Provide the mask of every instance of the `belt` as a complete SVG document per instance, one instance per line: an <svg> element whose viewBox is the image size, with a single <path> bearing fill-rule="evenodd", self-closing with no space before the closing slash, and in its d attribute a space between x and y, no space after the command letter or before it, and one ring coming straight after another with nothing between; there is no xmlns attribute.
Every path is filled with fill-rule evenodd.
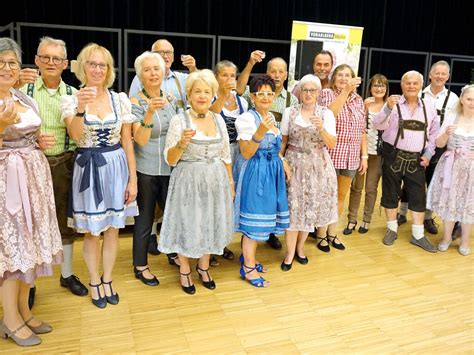
<svg viewBox="0 0 474 355"><path fill-rule="evenodd" d="M220 161L221 159L217 157L214 157L210 158L196 159L180 160L179 163L200 163L211 164Z"/></svg>
<svg viewBox="0 0 474 355"><path fill-rule="evenodd" d="M5 206L7 211L12 215L13 215L19 212L22 206L24 213L28 230L32 235L32 225L31 206L28 193L28 189L24 159L28 159L31 152L37 149L33 146L28 146L26 147L11 149L4 149L0 150L0 160L7 159L6 199Z"/></svg>
<svg viewBox="0 0 474 355"><path fill-rule="evenodd" d="M105 166L107 162L103 156L102 153L114 151L121 148L121 144L116 144L112 146L92 148L77 148L76 151L79 156L77 157L76 162L80 167L84 168L83 176L82 176L79 193L87 190L90 186L90 182L91 164L93 164L93 168L92 173L94 181L94 197L97 208L103 200L103 196L100 182L99 171L99 167Z"/></svg>
<svg viewBox="0 0 474 355"><path fill-rule="evenodd" d="M443 188L449 188L451 185L451 179L454 162L456 156L474 159L474 151L464 151L459 148L457 149L452 150L448 150L444 153L446 157L446 159L444 169L444 173Z"/></svg>

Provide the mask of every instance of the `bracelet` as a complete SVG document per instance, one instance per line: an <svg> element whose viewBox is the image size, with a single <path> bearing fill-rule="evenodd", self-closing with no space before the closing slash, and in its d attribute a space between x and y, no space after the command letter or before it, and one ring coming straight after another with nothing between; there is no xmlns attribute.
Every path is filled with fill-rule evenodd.
<svg viewBox="0 0 474 355"><path fill-rule="evenodd" d="M154 126L154 124L153 123L149 124L147 124L142 120L141 119L140 124L141 126L145 128L153 128Z"/></svg>
<svg viewBox="0 0 474 355"><path fill-rule="evenodd" d="M284 157L280 157L282 161L286 161L286 158Z"/></svg>
<svg viewBox="0 0 474 355"><path fill-rule="evenodd" d="M80 117L84 117L85 113L85 111L83 112L76 112L75 116Z"/></svg>
<svg viewBox="0 0 474 355"><path fill-rule="evenodd" d="M361 156L361 159L366 160L368 160L369 156L368 158L368 155L363 155L365 156Z"/></svg>
<svg viewBox="0 0 474 355"><path fill-rule="evenodd" d="M258 144L262 142L262 139L259 140L255 138L255 135L252 135L252 138L251 138L253 142L254 142Z"/></svg>

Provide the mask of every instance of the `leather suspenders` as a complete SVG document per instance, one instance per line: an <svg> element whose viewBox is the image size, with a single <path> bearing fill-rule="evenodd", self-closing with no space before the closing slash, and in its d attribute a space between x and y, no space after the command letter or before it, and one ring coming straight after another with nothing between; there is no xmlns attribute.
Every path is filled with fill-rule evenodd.
<svg viewBox="0 0 474 355"><path fill-rule="evenodd" d="M398 114L399 118L398 125L398 130L396 138L394 143L394 147L397 148L397 145L400 138L404 140L404 132L405 126L412 126L417 130L421 130L418 128L421 128L421 123L418 121L414 122L412 122L416 120L408 120L408 121L403 119L401 111L400 106L399 104L396 104ZM423 99L421 99L422 105L423 106L424 124L423 131L424 129L424 140L423 147L428 140L427 131L428 122L427 121L427 116L426 107ZM420 123L417 126L416 122Z"/></svg>

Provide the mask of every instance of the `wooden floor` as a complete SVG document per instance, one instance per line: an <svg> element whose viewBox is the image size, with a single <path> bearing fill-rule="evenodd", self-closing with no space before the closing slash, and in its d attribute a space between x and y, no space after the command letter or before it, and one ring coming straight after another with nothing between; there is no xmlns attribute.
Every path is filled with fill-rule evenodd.
<svg viewBox="0 0 474 355"><path fill-rule="evenodd" d="M34 314L55 326L53 332L42 336L43 345L27 349L18 348L12 341L0 341L0 353L177 353L408 353L446 354L451 353L474 353L474 307L473 256L463 257L457 253L457 243L445 253L432 254L409 244L410 226L400 227L399 238L392 247L385 246L380 242L385 229L385 220L377 211L369 233L365 235L355 234L342 238L347 247L345 251L332 250L328 255L315 248L314 240L308 240L306 248L310 263L305 266L295 263L291 271L284 273L279 267L285 251L275 251L262 244L258 250L258 257L269 269L267 276L272 285L267 289L258 289L239 279L239 266L237 261L222 260L220 266L211 270L218 287L213 292L204 288L193 274L198 292L192 296L183 293L178 283L178 270L168 264L165 255L150 256L150 266L160 279L159 287L147 287L133 277L131 262L131 236L125 235L121 239L114 284L120 295L120 304L101 310L91 305L89 297L78 298L59 286L59 268L53 277L40 279L37 283L38 291ZM81 254L82 242L77 242L74 254L76 272L85 284L89 281ZM238 255L240 238L236 235L230 247ZM436 243L438 236L430 238ZM340 222L341 230L345 220Z"/></svg>

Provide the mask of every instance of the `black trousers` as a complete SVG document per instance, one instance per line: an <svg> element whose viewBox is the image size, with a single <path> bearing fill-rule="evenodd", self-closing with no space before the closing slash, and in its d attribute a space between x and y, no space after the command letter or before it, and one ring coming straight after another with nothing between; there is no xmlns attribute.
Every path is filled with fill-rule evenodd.
<svg viewBox="0 0 474 355"><path fill-rule="evenodd" d="M148 245L154 219L156 204L164 211L167 195L170 176L156 176L148 175L137 172L137 181L138 187L137 202L139 210L139 215L135 217L135 222L133 236L133 266L144 266L148 264Z"/></svg>

